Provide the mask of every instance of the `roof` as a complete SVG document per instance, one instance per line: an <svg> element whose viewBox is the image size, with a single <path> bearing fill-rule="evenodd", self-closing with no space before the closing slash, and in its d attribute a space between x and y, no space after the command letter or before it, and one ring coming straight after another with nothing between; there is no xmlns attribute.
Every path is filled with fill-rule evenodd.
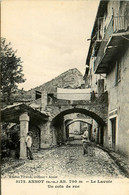
<svg viewBox="0 0 129 195"><path fill-rule="evenodd" d="M20 103L18 104L10 105L2 109L1 110L1 120L2 122L6 122L19 123L19 116L25 112L27 112L30 117L30 123L35 124L41 124L39 123L47 121L49 116L48 115L32 108L33 107L28 106L25 104Z"/></svg>

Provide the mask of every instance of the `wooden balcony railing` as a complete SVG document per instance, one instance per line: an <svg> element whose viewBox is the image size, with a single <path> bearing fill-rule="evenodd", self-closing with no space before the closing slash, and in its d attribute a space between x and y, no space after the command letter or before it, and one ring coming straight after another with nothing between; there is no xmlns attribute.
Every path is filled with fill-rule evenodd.
<svg viewBox="0 0 129 195"><path fill-rule="evenodd" d="M113 34L122 33L129 31L129 16L115 16L113 17L112 17L106 30L100 46L99 48L95 62L95 64L94 69L96 73L96 71L99 65L102 61L105 53L105 51L107 44L108 43L110 38Z"/></svg>

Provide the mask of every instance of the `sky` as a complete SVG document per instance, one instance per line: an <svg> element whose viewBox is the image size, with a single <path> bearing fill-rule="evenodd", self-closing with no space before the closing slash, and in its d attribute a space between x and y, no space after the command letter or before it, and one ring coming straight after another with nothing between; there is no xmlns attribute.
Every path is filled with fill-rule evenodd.
<svg viewBox="0 0 129 195"><path fill-rule="evenodd" d="M26 78L26 82L19 85L19 89L24 88L24 90L28 90L37 86L41 85L46 82L50 80L69 69L76 68L84 75L86 66L85 64L90 42L86 40L90 38L99 3L99 0L2 0L1 11L2 9L1 18L1 33L2 37L6 38L7 42L11 42L11 44L14 50L17 50L17 56L21 57L23 68L24 78Z"/></svg>

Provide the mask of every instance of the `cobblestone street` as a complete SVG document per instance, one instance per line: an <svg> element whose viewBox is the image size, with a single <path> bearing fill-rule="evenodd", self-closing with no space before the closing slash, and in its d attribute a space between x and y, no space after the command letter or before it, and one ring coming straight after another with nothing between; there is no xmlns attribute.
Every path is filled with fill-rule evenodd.
<svg viewBox="0 0 129 195"><path fill-rule="evenodd" d="M39 151L36 153L34 153L34 160L30 161L31 160L25 160L23 165L20 166L16 168L12 168L12 169L8 171L4 171L5 164L7 166L9 162L6 162L2 167L2 177L17 176L17 175L32 176L39 175L44 176L42 175L65 177L82 177L80 178L89 177L104 177L108 178L112 177L113 178L124 178L124 174L122 173L114 162L109 156L109 155L102 150L96 147L94 147L90 148L90 156L83 155L82 146L61 146L63 147L54 148L50 150L43 150Z"/></svg>

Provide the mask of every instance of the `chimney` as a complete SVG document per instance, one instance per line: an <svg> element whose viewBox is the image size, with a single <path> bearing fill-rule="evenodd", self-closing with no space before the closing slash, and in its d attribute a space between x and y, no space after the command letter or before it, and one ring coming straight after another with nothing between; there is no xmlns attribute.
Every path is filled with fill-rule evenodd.
<svg viewBox="0 0 129 195"><path fill-rule="evenodd" d="M104 79L99 79L97 82L97 90L99 95L102 95L100 94L104 93Z"/></svg>
<svg viewBox="0 0 129 195"><path fill-rule="evenodd" d="M44 89L44 91L42 91L41 98L41 111L45 111L47 104L47 93Z"/></svg>

